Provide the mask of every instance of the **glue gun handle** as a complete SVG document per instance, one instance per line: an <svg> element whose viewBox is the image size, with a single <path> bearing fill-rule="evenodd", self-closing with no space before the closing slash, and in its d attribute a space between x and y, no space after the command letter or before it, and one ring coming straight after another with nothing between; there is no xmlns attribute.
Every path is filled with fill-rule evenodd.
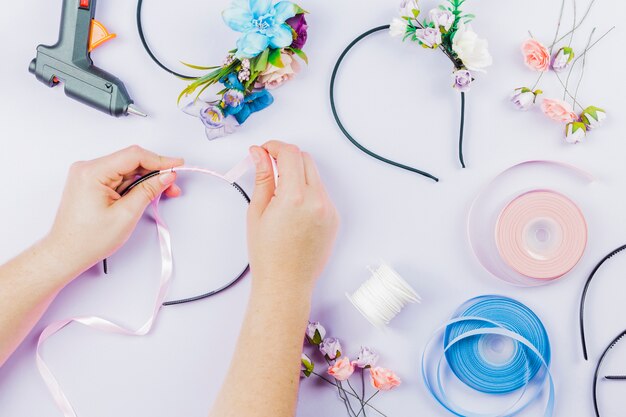
<svg viewBox="0 0 626 417"><path fill-rule="evenodd" d="M57 43L53 48L59 50L65 58L77 64L84 63L91 65L91 61L88 50L91 30L91 23L95 16L95 13L97 0L90 0L86 2L86 6L81 6L81 0L64 0L60 28L59 39Z"/></svg>

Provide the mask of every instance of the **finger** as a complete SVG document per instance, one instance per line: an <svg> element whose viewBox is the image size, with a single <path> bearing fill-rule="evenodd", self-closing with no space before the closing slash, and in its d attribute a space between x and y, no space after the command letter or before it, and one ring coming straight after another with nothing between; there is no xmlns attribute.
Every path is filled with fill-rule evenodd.
<svg viewBox="0 0 626 417"><path fill-rule="evenodd" d="M182 193L182 192L181 188L177 185L173 183L170 187L165 190L164 194L169 198L174 198L179 197Z"/></svg>
<svg viewBox="0 0 626 417"><path fill-rule="evenodd" d="M278 174L280 178L278 187L293 190L298 189L306 185L305 177L304 164L301 151L297 146L277 141L271 141L262 146L270 155L276 159L278 168Z"/></svg>
<svg viewBox="0 0 626 417"><path fill-rule="evenodd" d="M179 158L173 158L161 156L135 145L109 155L92 161L99 168L100 174L110 177L116 174L120 176L126 175L140 168L150 171L162 170L182 165L184 161Z"/></svg>
<svg viewBox="0 0 626 417"><path fill-rule="evenodd" d="M273 169L269 154L263 148L256 146L250 147L250 153L255 165L256 170L254 191L251 200L249 212L260 217L274 196L275 192L275 185Z"/></svg>
<svg viewBox="0 0 626 417"><path fill-rule="evenodd" d="M310 154L303 152L303 158L306 181L308 185L316 187L322 185L322 182L316 164Z"/></svg>
<svg viewBox="0 0 626 417"><path fill-rule="evenodd" d="M121 194L126 190L135 182L142 177L154 171L152 171L142 168L138 168L130 173L126 174L119 180L119 184L115 183L110 184L112 188L115 188L117 192Z"/></svg>
<svg viewBox="0 0 626 417"><path fill-rule="evenodd" d="M165 191L172 186L176 178L176 173L173 172L169 172L164 174L158 175L143 182L134 187L130 192L115 203L119 208L126 210L136 216L140 216L148 205Z"/></svg>

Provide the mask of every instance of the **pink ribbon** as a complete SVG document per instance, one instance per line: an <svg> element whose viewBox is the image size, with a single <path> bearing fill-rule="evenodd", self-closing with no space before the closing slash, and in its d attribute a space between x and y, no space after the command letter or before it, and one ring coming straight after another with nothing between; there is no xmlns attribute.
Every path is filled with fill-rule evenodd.
<svg viewBox="0 0 626 417"><path fill-rule="evenodd" d="M53 397L54 401L65 417L77 417L76 413L56 378L42 358L41 351L45 341L71 323L77 323L107 333L119 334L129 336L144 336L150 332L155 322L167 294L172 279L173 263L172 249L169 229L159 214L158 207L161 195L151 203L158 234L161 257L161 273L158 291L151 314L147 320L139 329L133 330L96 316L75 317L55 322L47 326L39 337L36 349L36 362L41 376ZM178 167L161 171L161 173L174 172L195 172L213 176L232 184L249 170L253 165L249 156L224 175L206 169L194 167ZM275 168L275 178L277 172Z"/></svg>

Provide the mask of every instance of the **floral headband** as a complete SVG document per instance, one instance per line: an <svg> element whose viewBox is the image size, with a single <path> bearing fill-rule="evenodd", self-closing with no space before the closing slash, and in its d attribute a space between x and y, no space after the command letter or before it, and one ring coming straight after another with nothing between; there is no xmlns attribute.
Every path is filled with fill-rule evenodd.
<svg viewBox="0 0 626 417"><path fill-rule="evenodd" d="M400 9L400 17L394 18L391 24L377 27L369 30L359 36L349 44L340 56L336 64L331 78L330 95L331 106L335 120L343 133L358 149L372 157L390 165L422 175L438 182L438 178L427 172L391 160L376 154L359 143L348 131L341 120L337 111L334 92L337 74L345 57L354 46L369 35L386 30L394 37L402 37L402 41L411 40L425 49L439 50L453 63L453 88L461 94L461 114L459 140L459 161L464 169L465 163L463 155L463 144L465 113L465 93L469 91L477 72L484 72L484 69L492 64L492 58L489 53L487 41L479 38L475 32L468 26L474 15L464 13L461 9L466 0L448 0L437 8L430 10L427 17L421 18L422 12L416 0L403 0Z"/></svg>
<svg viewBox="0 0 626 417"><path fill-rule="evenodd" d="M223 20L230 28L242 34L233 50L229 52L222 65L207 67L183 63L188 67L196 70L211 71L202 77L189 76L175 72L166 66L156 57L147 44L142 28L141 17L142 0L138 0L137 23L142 42L150 57L163 69L179 78L192 81L181 93L178 99L179 105L183 98L195 94L194 99L182 108L185 112L200 119L210 140L232 133L254 113L263 110L272 104L274 99L269 90L277 88L294 77L301 70L296 56L308 64L308 59L302 49L306 43L308 34L308 25L305 17L306 11L291 1L255 0L233 0L230 7L222 12ZM217 93L217 99L204 102L200 97L213 84L220 84L224 87Z"/></svg>

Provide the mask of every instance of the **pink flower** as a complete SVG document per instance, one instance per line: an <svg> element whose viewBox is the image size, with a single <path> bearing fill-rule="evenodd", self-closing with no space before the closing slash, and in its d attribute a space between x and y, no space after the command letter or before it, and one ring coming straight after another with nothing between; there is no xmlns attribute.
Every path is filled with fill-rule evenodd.
<svg viewBox="0 0 626 417"><path fill-rule="evenodd" d="M328 368L328 374L335 378L336 380L341 381L346 381L354 372L355 368L348 357L344 357L335 362L336 363Z"/></svg>
<svg viewBox="0 0 626 417"><path fill-rule="evenodd" d="M545 115L549 117L549 118L558 122L568 123L574 121L578 119L578 117L569 104L563 101L556 99L544 99L541 104L541 108Z"/></svg>
<svg viewBox="0 0 626 417"><path fill-rule="evenodd" d="M269 64L265 71L259 75L255 83L255 88L260 88L273 89L277 88L286 82L294 78L296 74L300 72L300 65L293 56L292 54L283 52L281 55L281 60L283 64L282 68Z"/></svg>
<svg viewBox="0 0 626 417"><path fill-rule="evenodd" d="M548 49L538 41L534 39L529 39L522 44L522 51L526 65L531 69L541 72L547 71L550 67L551 58Z"/></svg>
<svg viewBox="0 0 626 417"><path fill-rule="evenodd" d="M397 375L393 371L380 367L370 368L371 383L374 388L381 391L387 391L392 389L400 385L401 381Z"/></svg>

